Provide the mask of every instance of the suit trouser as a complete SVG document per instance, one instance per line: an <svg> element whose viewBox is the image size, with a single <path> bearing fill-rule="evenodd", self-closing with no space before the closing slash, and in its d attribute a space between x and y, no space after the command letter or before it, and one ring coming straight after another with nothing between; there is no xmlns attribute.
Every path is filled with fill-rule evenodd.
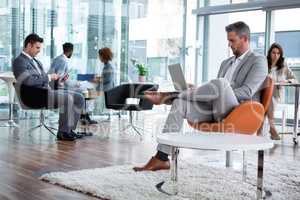
<svg viewBox="0 0 300 200"><path fill-rule="evenodd" d="M77 92L69 90L50 90L48 94L48 107L51 108L58 106L59 110L59 128L58 128L60 132L66 132L68 133L72 131L70 130L75 130L81 113L84 106L84 99L83 95Z"/></svg>
<svg viewBox="0 0 300 200"><path fill-rule="evenodd" d="M231 110L239 104L237 99L232 88L227 80L223 78L215 79L195 89L190 89L183 92L179 94L178 98L173 101L171 109L163 128L162 133L171 132L179 132L182 128L184 118L192 122L198 122L219 121L223 119ZM171 151L171 147L167 145L159 144L158 143L157 150L165 153L170 155Z"/></svg>
<svg viewBox="0 0 300 200"><path fill-rule="evenodd" d="M73 82L69 81L65 83L64 87L61 88L64 90L69 90L79 93L83 95L83 92L87 90L87 88L82 88L78 86L77 85L78 82ZM89 101L85 101L85 104L87 105L84 106L85 108L81 114L85 114L93 111L95 107L95 100L87 100Z"/></svg>

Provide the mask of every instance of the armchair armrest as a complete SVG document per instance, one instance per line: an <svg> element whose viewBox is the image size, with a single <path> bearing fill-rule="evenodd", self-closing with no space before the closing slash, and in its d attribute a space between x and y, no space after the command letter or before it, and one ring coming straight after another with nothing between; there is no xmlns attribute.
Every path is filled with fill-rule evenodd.
<svg viewBox="0 0 300 200"><path fill-rule="evenodd" d="M256 133L261 126L264 119L264 115L265 113L263 105L261 103L254 101L247 101L242 103L231 111L227 116L222 122L204 122L194 123L188 121L188 124L192 127L199 130L211 132L211 131L220 132L242 133L243 134L252 134Z"/></svg>
<svg viewBox="0 0 300 200"><path fill-rule="evenodd" d="M264 120L265 114L264 108L262 104L258 102L254 101L247 101L240 104L240 105L233 109L233 110L223 121L223 123L229 125L233 125L236 132L252 134L256 133L256 132L261 126Z"/></svg>

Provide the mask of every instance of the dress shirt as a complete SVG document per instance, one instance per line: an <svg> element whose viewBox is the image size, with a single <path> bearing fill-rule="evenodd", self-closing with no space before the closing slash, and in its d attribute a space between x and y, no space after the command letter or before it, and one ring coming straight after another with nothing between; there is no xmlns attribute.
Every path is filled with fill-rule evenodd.
<svg viewBox="0 0 300 200"><path fill-rule="evenodd" d="M232 64L228 69L225 75L225 78L230 82L231 82L233 77L232 77L237 67L243 59L245 56L249 51L249 49L240 56L239 57L235 57L233 62L232 63Z"/></svg>

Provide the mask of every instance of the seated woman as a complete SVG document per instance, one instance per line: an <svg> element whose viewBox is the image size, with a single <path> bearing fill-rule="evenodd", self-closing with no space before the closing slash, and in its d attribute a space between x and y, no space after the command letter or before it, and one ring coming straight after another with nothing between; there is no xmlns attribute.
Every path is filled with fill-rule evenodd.
<svg viewBox="0 0 300 200"><path fill-rule="evenodd" d="M113 56L113 54L109 47L103 47L105 48L101 48L98 52L100 61L104 64L104 66L101 74L101 78L100 91L106 91L114 87L115 83L114 82L114 71L113 67L111 63Z"/></svg>
<svg viewBox="0 0 300 200"><path fill-rule="evenodd" d="M277 43L273 43L269 49L268 52L267 56L268 64L269 76L271 76L275 83L293 83L297 82L295 76L291 70L288 67L284 60L282 47L278 44ZM273 93L273 97L269 108L267 113L268 121L269 119L270 129L271 139L276 140L280 140L280 137L277 132L275 128L274 121L274 110L277 103L278 102L283 103L284 101L284 88L281 86L275 86Z"/></svg>

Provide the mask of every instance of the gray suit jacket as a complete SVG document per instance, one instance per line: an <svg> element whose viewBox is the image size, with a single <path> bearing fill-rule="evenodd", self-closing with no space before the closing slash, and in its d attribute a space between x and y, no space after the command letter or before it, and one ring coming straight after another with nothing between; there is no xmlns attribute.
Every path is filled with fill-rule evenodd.
<svg viewBox="0 0 300 200"><path fill-rule="evenodd" d="M38 64L41 74L38 72L32 60L22 53L13 61L12 70L14 75L16 79L19 84L24 84L30 86L34 86L40 88L49 88L49 81L48 76L45 72L43 68L41 63L37 60L35 59Z"/></svg>
<svg viewBox="0 0 300 200"><path fill-rule="evenodd" d="M237 67L233 75L233 79L231 82L231 86L239 102L249 100L253 100L260 101L260 91L263 86L263 83L268 73L268 67L266 58L262 55L249 51L242 60ZM227 71L234 61L234 56L223 61L221 65L220 69L218 73L218 78L224 78Z"/></svg>
<svg viewBox="0 0 300 200"><path fill-rule="evenodd" d="M56 57L51 64L51 66L48 72L49 74L54 73L61 75L62 75L67 72L68 68L68 63L66 59L63 54L61 55Z"/></svg>

